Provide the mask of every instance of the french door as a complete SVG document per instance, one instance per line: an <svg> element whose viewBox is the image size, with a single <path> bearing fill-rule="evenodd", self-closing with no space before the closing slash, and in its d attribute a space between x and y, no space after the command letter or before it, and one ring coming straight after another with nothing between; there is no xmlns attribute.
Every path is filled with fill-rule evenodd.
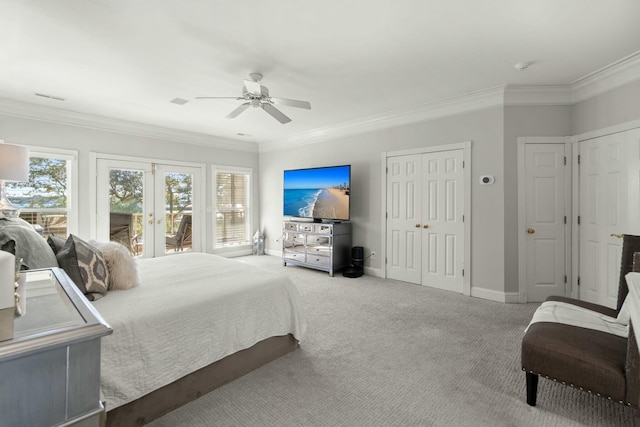
<svg viewBox="0 0 640 427"><path fill-rule="evenodd" d="M161 164L148 162L110 159L97 159L97 221L96 228L98 240L111 240L121 242L136 256L155 257L178 252L202 250L201 231L202 227L201 202L202 168L181 165Z"/></svg>

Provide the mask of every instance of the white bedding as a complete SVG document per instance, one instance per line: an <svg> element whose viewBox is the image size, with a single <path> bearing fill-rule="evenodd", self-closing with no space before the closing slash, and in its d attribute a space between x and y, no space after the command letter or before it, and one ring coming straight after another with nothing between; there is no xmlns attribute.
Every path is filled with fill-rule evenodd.
<svg viewBox="0 0 640 427"><path fill-rule="evenodd" d="M279 273L209 254L187 253L138 261L140 285L134 289L123 291L110 291L106 297L94 302L96 308L113 329L113 334L102 339L102 354L101 391L107 403L107 410L111 410L172 382L190 373L269 337L293 334L296 339L301 340L306 327L297 289L291 281Z"/></svg>

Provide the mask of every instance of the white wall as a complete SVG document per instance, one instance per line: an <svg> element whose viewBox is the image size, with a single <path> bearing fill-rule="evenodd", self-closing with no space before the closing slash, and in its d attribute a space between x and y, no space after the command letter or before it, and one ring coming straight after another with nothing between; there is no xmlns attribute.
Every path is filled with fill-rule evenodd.
<svg viewBox="0 0 640 427"><path fill-rule="evenodd" d="M259 174L258 152L237 151L203 146L115 132L17 117L0 114L0 138L9 143L74 150L78 150L79 176L79 227L78 234L88 239L90 231L90 213L92 208L89 204L90 194L96 190L90 187L90 153L92 152L161 159L207 164L205 185L206 191L207 222L205 247L210 250L213 244L213 236L211 207L213 202L211 179L211 164L246 167L254 170L254 189L257 184ZM252 219L254 225L258 223L258 194L254 191L252 205L256 207Z"/></svg>
<svg viewBox="0 0 640 427"><path fill-rule="evenodd" d="M576 135L640 119L640 79L597 96L575 104L572 109L572 134Z"/></svg>
<svg viewBox="0 0 640 427"><path fill-rule="evenodd" d="M383 211L380 190L382 181L381 170L381 152L472 141L472 217L471 282L472 286L504 292L504 209L503 108L493 108L352 136L314 144L260 153L260 213L261 224L267 239L267 249L279 251L279 247L274 246L273 239L281 237L282 217L282 176L285 169L345 164L352 164L351 220L353 231L353 245L364 246L366 256L372 251L380 252L383 237L381 228ZM496 176L496 184L489 186L480 186L477 181L480 174L490 174ZM367 267L381 270L383 259L367 259Z"/></svg>

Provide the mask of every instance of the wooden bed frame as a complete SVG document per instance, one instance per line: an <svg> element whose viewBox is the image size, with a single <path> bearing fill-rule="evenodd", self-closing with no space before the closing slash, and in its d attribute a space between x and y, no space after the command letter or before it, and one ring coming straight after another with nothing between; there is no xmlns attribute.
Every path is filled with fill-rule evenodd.
<svg viewBox="0 0 640 427"><path fill-rule="evenodd" d="M289 334L284 336L276 336L265 339L248 348L228 356L171 383L140 398L109 411L107 402L106 426L112 427L141 426L150 422L195 399L215 389L292 351L298 347L298 342L293 335Z"/></svg>

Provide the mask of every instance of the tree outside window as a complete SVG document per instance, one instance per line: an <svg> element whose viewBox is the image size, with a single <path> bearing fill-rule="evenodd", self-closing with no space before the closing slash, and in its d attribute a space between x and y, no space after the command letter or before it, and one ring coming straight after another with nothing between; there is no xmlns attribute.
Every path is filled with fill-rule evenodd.
<svg viewBox="0 0 640 427"><path fill-rule="evenodd" d="M68 215L68 197L70 185L69 166L69 160L54 158L37 157L31 156L29 164L29 181L7 183L7 190L8 196L12 203L21 210L20 217L31 223L46 237L52 234L62 237L66 237L68 229L67 219Z"/></svg>

